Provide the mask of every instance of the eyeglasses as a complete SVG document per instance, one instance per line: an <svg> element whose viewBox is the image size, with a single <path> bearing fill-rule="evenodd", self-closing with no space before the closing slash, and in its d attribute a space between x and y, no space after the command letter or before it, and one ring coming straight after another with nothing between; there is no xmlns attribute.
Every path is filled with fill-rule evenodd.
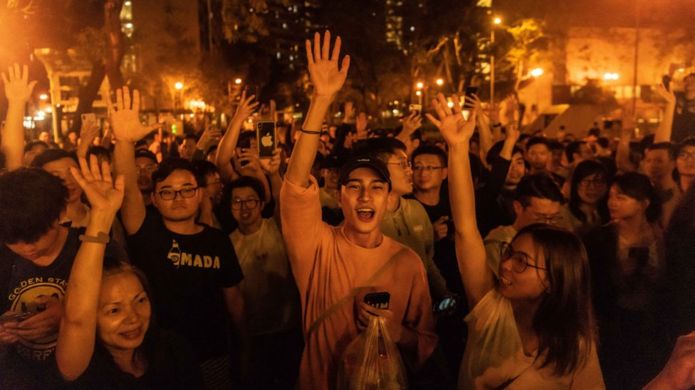
<svg viewBox="0 0 695 390"><path fill-rule="evenodd" d="M680 152L677 157L678 157L678 159L688 160L695 159L695 153L684 152Z"/></svg>
<svg viewBox="0 0 695 390"><path fill-rule="evenodd" d="M259 199L250 199L242 200L240 199L236 199L232 201L231 205L233 210L240 210L242 207L246 209L253 209L257 207L259 205L260 201Z"/></svg>
<svg viewBox="0 0 695 390"><path fill-rule="evenodd" d="M412 168L414 172L430 172L442 169L444 167L440 166L426 166L416 165L412 167Z"/></svg>
<svg viewBox="0 0 695 390"><path fill-rule="evenodd" d="M584 179L579 182L580 185L598 187L603 187L607 185L607 182L603 179Z"/></svg>
<svg viewBox="0 0 695 390"><path fill-rule="evenodd" d="M403 169L411 168L412 166L411 162L406 159L401 159L400 161L396 162L388 162L387 165L397 165L401 167Z"/></svg>
<svg viewBox="0 0 695 390"><path fill-rule="evenodd" d="M162 190L158 192L159 196L164 200L174 200L178 194L184 199L194 197L199 187L191 187L189 188L185 188L178 190Z"/></svg>
<svg viewBox="0 0 695 390"><path fill-rule="evenodd" d="M511 260L512 264L512 270L516 273L522 273L529 267L534 268L540 270L546 270L546 268L542 267L536 265L531 262L532 258L525 253L514 251L512 245L508 243L502 243L500 250L501 257L501 261Z"/></svg>

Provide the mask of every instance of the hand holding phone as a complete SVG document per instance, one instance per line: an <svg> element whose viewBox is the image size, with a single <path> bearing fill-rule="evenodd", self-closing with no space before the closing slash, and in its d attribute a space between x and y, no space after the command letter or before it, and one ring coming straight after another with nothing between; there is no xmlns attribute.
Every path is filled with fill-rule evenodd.
<svg viewBox="0 0 695 390"><path fill-rule="evenodd" d="M257 123L256 129L257 131L256 137L258 145L259 158L272 158L274 152L277 146L276 127L276 123L273 121L263 121Z"/></svg>

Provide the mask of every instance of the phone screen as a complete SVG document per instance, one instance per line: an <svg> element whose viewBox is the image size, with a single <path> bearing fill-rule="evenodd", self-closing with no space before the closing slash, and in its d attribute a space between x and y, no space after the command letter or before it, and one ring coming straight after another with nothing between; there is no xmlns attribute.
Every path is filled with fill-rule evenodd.
<svg viewBox="0 0 695 390"><path fill-rule="evenodd" d="M276 147L276 123L273 121L268 121L266 122L261 122L257 123L257 139L258 145L259 157L264 158L268 158L273 156L273 153Z"/></svg>

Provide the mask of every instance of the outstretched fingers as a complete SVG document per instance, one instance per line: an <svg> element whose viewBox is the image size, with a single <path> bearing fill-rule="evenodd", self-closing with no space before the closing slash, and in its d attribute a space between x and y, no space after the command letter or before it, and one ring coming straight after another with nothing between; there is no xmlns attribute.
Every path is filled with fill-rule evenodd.
<svg viewBox="0 0 695 390"><path fill-rule="evenodd" d="M94 180L98 181L102 181L102 177L100 168L99 167L99 163L97 157L93 153L90 157L89 166L90 164L90 170Z"/></svg>
<svg viewBox="0 0 695 390"><path fill-rule="evenodd" d="M342 43L340 36L338 36L335 41L334 46L331 57L331 61L337 62L339 58L341 49Z"/></svg>

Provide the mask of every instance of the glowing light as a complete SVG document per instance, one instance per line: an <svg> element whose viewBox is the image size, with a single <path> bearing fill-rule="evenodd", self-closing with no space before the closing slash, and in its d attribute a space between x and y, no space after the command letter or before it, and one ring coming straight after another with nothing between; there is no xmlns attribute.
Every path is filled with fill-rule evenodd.
<svg viewBox="0 0 695 390"><path fill-rule="evenodd" d="M49 100L48 99L48 95L44 93L43 93L39 95L39 99L43 101Z"/></svg>
<svg viewBox="0 0 695 390"><path fill-rule="evenodd" d="M613 72L607 72L603 74L603 79L606 81L614 81L619 79L620 77L621 76L617 73Z"/></svg>
<svg viewBox="0 0 695 390"><path fill-rule="evenodd" d="M423 89L424 87L424 83L420 81L416 83L416 88L419 89Z"/></svg>
<svg viewBox="0 0 695 390"><path fill-rule="evenodd" d="M448 101L447 104L449 108L452 108L454 106L454 102L452 101Z"/></svg>
<svg viewBox="0 0 695 390"><path fill-rule="evenodd" d="M421 96L422 95L421 91L417 91L415 92L416 96Z"/></svg>
<svg viewBox="0 0 695 390"><path fill-rule="evenodd" d="M535 68L530 71L530 75L535 78L537 78L543 75L544 74L544 70L541 68Z"/></svg>
<svg viewBox="0 0 695 390"><path fill-rule="evenodd" d="M180 81L176 81L174 85L175 89L180 91L181 90L184 88L184 83Z"/></svg>
<svg viewBox="0 0 695 390"><path fill-rule="evenodd" d="M502 22L502 18L498 16L493 18L493 24L498 25L500 25Z"/></svg>
<svg viewBox="0 0 695 390"><path fill-rule="evenodd" d="M52 113L52 108L50 107L48 107L43 110L43 111L45 114L49 114Z"/></svg>
<svg viewBox="0 0 695 390"><path fill-rule="evenodd" d="M235 82L236 85L238 85L242 84L243 80L240 78L236 78L234 82Z"/></svg>
<svg viewBox="0 0 695 390"><path fill-rule="evenodd" d="M442 86L444 84L444 80L442 78L438 78L439 79L436 79L435 83L437 84L435 85Z"/></svg>

